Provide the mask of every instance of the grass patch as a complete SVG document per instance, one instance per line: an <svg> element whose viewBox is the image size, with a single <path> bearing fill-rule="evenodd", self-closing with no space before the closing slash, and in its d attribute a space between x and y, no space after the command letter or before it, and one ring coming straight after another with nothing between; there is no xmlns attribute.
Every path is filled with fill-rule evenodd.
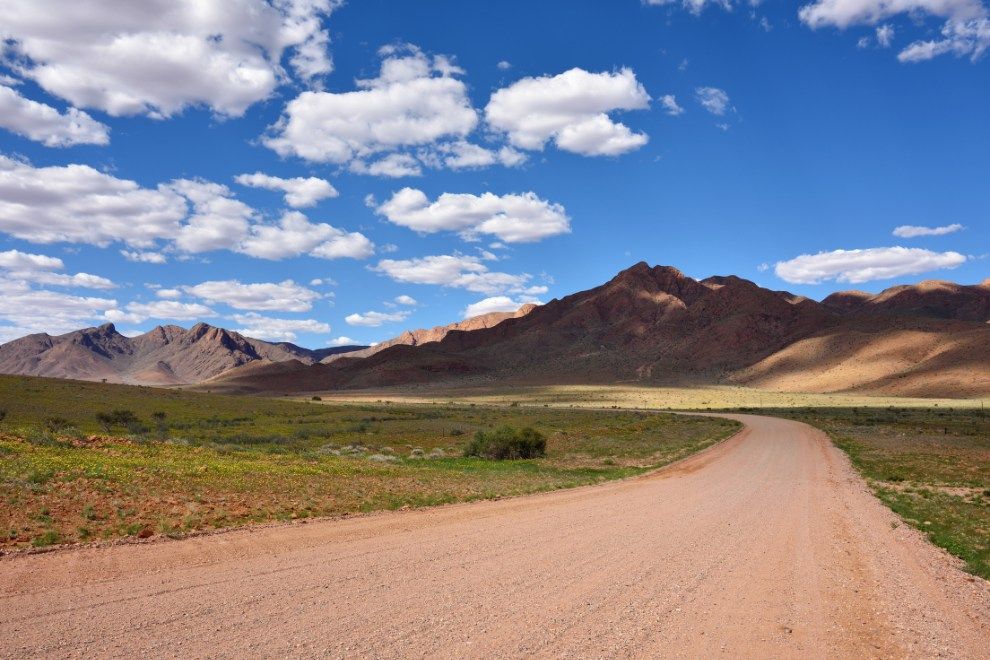
<svg viewBox="0 0 990 660"><path fill-rule="evenodd" d="M759 411L803 421L826 431L836 445L848 454L853 464L866 479L875 494L909 524L924 532L931 541L964 560L971 573L990 579L990 419L979 409L954 409L941 407L926 408L878 408L810 409Z"/></svg>
<svg viewBox="0 0 990 660"><path fill-rule="evenodd" d="M177 536L200 530L264 522L502 497L571 487L634 475L688 455L732 434L739 426L731 421L626 411L571 410L548 408L444 404L335 403L235 397L148 388L0 375L0 408L9 413L0 425L0 547L16 547L157 534ZM479 430L485 434L504 426L530 428L545 439L545 456L500 462L464 455L464 450Z"/></svg>

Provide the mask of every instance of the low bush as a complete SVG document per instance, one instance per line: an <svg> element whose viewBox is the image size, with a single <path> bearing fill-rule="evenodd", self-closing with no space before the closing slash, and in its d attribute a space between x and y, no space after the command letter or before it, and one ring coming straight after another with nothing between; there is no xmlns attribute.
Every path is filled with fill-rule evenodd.
<svg viewBox="0 0 990 660"><path fill-rule="evenodd" d="M518 429L508 426L504 426L492 431L478 431L465 450L463 455L496 460L528 459L542 457L546 455L546 440L541 433L530 427Z"/></svg>

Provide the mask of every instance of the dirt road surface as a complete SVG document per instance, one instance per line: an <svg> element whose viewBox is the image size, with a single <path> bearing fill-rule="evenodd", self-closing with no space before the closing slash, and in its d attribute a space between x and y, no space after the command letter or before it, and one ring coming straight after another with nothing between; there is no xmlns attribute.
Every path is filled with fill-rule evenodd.
<svg viewBox="0 0 990 660"><path fill-rule="evenodd" d="M632 480L524 498L301 524L264 527L178 541L73 550L0 559L0 656L94 657L145 654L174 656L573 657L650 656L685 657L988 657L990 653L990 589L986 581L964 574L952 558L925 542L870 495L845 458L820 432L792 421L739 415L748 427L736 437L660 472Z"/></svg>

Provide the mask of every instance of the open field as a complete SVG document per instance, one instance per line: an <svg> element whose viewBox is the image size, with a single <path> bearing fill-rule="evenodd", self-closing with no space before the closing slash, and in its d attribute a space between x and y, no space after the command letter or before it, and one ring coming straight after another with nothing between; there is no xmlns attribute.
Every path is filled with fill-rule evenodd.
<svg viewBox="0 0 990 660"><path fill-rule="evenodd" d="M157 534L177 536L196 531L263 521L333 515L499 497L570 487L633 475L683 457L730 435L739 425L726 420L650 414L628 411L568 411L550 408L393 404L334 404L231 397L138 387L6 376L0 377L0 408L6 412L0 432L0 547L15 547ZM548 439L546 458L499 462L461 456L461 451L475 432L505 425L536 428ZM134 414L111 422L107 431L96 416L116 410Z"/></svg>
<svg viewBox="0 0 990 660"><path fill-rule="evenodd" d="M876 408L760 411L800 420L826 431L836 445L845 451L878 497L910 524L924 532L930 540L966 561L968 570L990 580L990 419L981 410L917 409Z"/></svg>
<svg viewBox="0 0 990 660"><path fill-rule="evenodd" d="M875 407L926 408L936 407L971 408L990 407L990 399L950 399L877 396L844 393L824 394L775 391L731 386L689 387L655 387L631 384L606 386L598 385L571 385L504 387L481 387L409 386L371 390L341 390L319 394L325 399L337 401L361 401L392 400L410 403L455 402L504 405L516 402L521 404L595 408L610 407L686 410L761 408L771 409L812 407L817 408Z"/></svg>

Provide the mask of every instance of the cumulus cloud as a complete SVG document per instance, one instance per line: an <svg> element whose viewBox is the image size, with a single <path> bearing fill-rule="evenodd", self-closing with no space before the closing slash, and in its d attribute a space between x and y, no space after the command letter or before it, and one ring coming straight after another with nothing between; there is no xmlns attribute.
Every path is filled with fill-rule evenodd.
<svg viewBox="0 0 990 660"><path fill-rule="evenodd" d="M165 255L159 252L151 251L120 250L120 254L128 261L139 263L162 264L167 263L167 259Z"/></svg>
<svg viewBox="0 0 990 660"><path fill-rule="evenodd" d="M713 87L699 87L695 89L697 101L710 113L717 116L724 116L728 111L730 106L729 96L724 90Z"/></svg>
<svg viewBox="0 0 990 660"><path fill-rule="evenodd" d="M105 145L109 143L109 128L94 119L88 114L75 108L70 108L64 113L60 113L56 108L24 97L16 90L8 86L0 85L0 127L49 147L65 147L82 144Z"/></svg>
<svg viewBox="0 0 990 660"><path fill-rule="evenodd" d="M246 310L269 311L304 312L311 310L315 300L322 298L321 294L296 283L290 279L277 283L256 283L244 284L237 280L209 281L195 285L182 287L185 292L212 304L225 304L235 309Z"/></svg>
<svg viewBox="0 0 990 660"><path fill-rule="evenodd" d="M404 188L376 208L376 212L395 224L424 233L433 233L441 231L456 231L469 238L482 234L492 235L508 243L532 242L570 231L569 219L563 206L541 199L531 192L498 196L489 192L480 195L443 193L432 203L420 189Z"/></svg>
<svg viewBox="0 0 990 660"><path fill-rule="evenodd" d="M349 346L360 345L355 340L349 337L345 336L341 336L328 340L327 343L330 346L338 347L343 346Z"/></svg>
<svg viewBox="0 0 990 660"><path fill-rule="evenodd" d="M286 203L293 208L302 208L314 206L323 199L336 197L340 194L328 181L315 177L298 177L286 179L265 174L261 172L256 172L252 174L242 174L235 177L235 181L241 185L285 192L284 198Z"/></svg>
<svg viewBox="0 0 990 660"><path fill-rule="evenodd" d="M109 309L104 314L104 318L109 321L116 322L140 323L149 319L180 320L196 320L215 315L214 311L205 305L194 303L185 303L173 300L160 300L147 303L135 302L130 302L121 309Z"/></svg>
<svg viewBox="0 0 990 660"><path fill-rule="evenodd" d="M527 285L532 278L528 273L514 274L490 271L479 257L460 255L434 255L406 260L382 259L372 270L386 275L395 281L404 283L427 284L458 288L491 296L509 293L531 295L539 295L546 292L546 287Z"/></svg>
<svg viewBox="0 0 990 660"><path fill-rule="evenodd" d="M534 299L517 300L507 296L493 296L468 305L463 312L464 319L495 312L514 312L525 304L530 303L540 304L538 300Z"/></svg>
<svg viewBox="0 0 990 660"><path fill-rule="evenodd" d="M895 237L910 238L926 236L939 236L954 233L963 230L964 226L958 223L954 223L949 225L932 227L922 226L904 225L896 227L892 233Z"/></svg>
<svg viewBox="0 0 990 660"><path fill-rule="evenodd" d="M71 242L104 246L117 241L138 247L151 247L156 239L177 236L188 206L182 196L164 185L154 189L143 188L133 181L117 178L84 165L75 164L64 166L34 167L28 163L0 155L0 230L21 239L37 243Z"/></svg>
<svg viewBox="0 0 990 660"><path fill-rule="evenodd" d="M331 331L331 326L325 323L311 319L292 319L274 318L252 313L238 315L234 315L233 320L242 326L235 331L241 334L254 338L271 341L295 341L299 333L326 333Z"/></svg>
<svg viewBox="0 0 990 660"><path fill-rule="evenodd" d="M373 243L361 233L344 231L325 223L311 223L301 212L293 211L284 214L277 225L256 225L251 228L251 234L236 250L257 258L275 260L307 254L311 256L328 259L348 257L358 259L370 256L374 251Z"/></svg>
<svg viewBox="0 0 990 660"><path fill-rule="evenodd" d="M813 255L802 255L787 261L778 262L775 266L776 275L789 283L814 284L832 280L839 282L858 283L920 273L933 270L958 267L968 259L958 252L935 252L921 248L884 247L823 252Z"/></svg>
<svg viewBox="0 0 990 660"><path fill-rule="evenodd" d="M65 267L61 259L44 255L24 253L17 250L0 252L0 268L4 271L3 276L15 280L47 285L99 289L109 289L116 288L115 284L107 278L86 273L79 273L71 275L61 272Z"/></svg>
<svg viewBox="0 0 990 660"><path fill-rule="evenodd" d="M354 326L371 327L378 327L386 323L400 322L405 320L409 316L410 312L406 311L386 312L370 311L363 314L355 313L349 315L345 317L345 322L350 325Z"/></svg>
<svg viewBox="0 0 990 660"><path fill-rule="evenodd" d="M114 116L142 114L158 117L173 115L188 106L206 106L223 115L239 116L252 104L269 97L287 75L281 63L285 56L298 78L308 82L332 69L327 47L330 39L321 21L339 4L338 0L238 0L155 0L124 4L103 0L93 2L13 0L4 3L0 37L4 40L6 64L20 76L31 79L51 94L64 98L77 107L99 108Z"/></svg>
<svg viewBox="0 0 990 660"><path fill-rule="evenodd" d="M485 110L487 123L494 129L506 134L513 147L530 150L542 150L551 139L558 148L587 156L612 156L635 150L647 143L648 135L634 132L624 124L612 120L608 114L616 111L645 109L649 107L650 97L631 69L625 68L617 72L591 73L578 67L558 75L525 78L494 93Z"/></svg>
<svg viewBox="0 0 990 660"><path fill-rule="evenodd" d="M456 77L463 72L443 56L429 56L414 46L401 46L381 49L382 61L378 78L356 81L357 90L346 92L305 91L288 103L284 114L262 141L281 156L296 156L312 162L348 164L355 170L394 176L400 171L407 175L413 168L407 163L400 169L395 161L378 161L378 165L366 166L365 161L379 154L389 154L406 148L426 146L446 139L461 139L473 131L479 119L468 97L466 85Z"/></svg>
<svg viewBox="0 0 990 660"><path fill-rule="evenodd" d="M679 116L685 112L684 108L678 104L675 95L669 94L662 96L659 100L661 105L665 113L671 116Z"/></svg>
<svg viewBox="0 0 990 660"><path fill-rule="evenodd" d="M976 60L990 47L990 12L982 0L898 0L894 2L887 0L818 0L801 8L799 14L800 20L813 29L832 27L843 29L858 25L879 25L876 31L878 44L885 47L892 41L894 28L880 23L897 16L904 16L915 21L930 16L945 20L938 39L913 41L897 55L901 62L919 62L945 54L951 54Z"/></svg>
<svg viewBox="0 0 990 660"><path fill-rule="evenodd" d="M193 254L225 249L265 259L279 259L303 254L330 259L343 257L364 258L373 254L373 243L360 233L348 232L324 223L311 223L299 211L286 212L276 224L266 223L252 207L237 199L226 185L198 179L178 179L151 189L98 171L86 165L74 165L36 168L28 163L0 156L0 231L36 243L68 242L93 244L102 247L118 241L131 247L120 252L129 261L164 264L167 260L161 249Z"/></svg>
<svg viewBox="0 0 990 660"><path fill-rule="evenodd" d="M437 167L441 165L454 170L483 168L497 164L507 167L515 167L524 163L527 159L526 154L507 146L494 150L465 141L459 141L440 145L431 153L420 156Z"/></svg>
<svg viewBox="0 0 990 660"><path fill-rule="evenodd" d="M28 282L0 277L0 341L8 341L29 334L43 332L58 334L69 332L96 321L103 322L105 311L116 308L117 302L112 299L71 295L59 292L35 289Z"/></svg>
<svg viewBox="0 0 990 660"><path fill-rule="evenodd" d="M177 246L185 252L198 253L222 249L231 249L238 245L248 234L251 219L255 217L255 212L251 207L235 198L227 186L209 181L181 179L170 183L170 189L182 195L192 204L193 212L178 232L175 241Z"/></svg>
<svg viewBox="0 0 990 660"><path fill-rule="evenodd" d="M418 304L417 300L410 296L406 295L400 295L394 298L394 302L401 305L410 306L415 306Z"/></svg>
<svg viewBox="0 0 990 660"><path fill-rule="evenodd" d="M420 163L414 156L407 154L393 153L367 165L360 162L354 163L353 168L360 173L364 173L391 178L412 177L422 176L422 168Z"/></svg>

